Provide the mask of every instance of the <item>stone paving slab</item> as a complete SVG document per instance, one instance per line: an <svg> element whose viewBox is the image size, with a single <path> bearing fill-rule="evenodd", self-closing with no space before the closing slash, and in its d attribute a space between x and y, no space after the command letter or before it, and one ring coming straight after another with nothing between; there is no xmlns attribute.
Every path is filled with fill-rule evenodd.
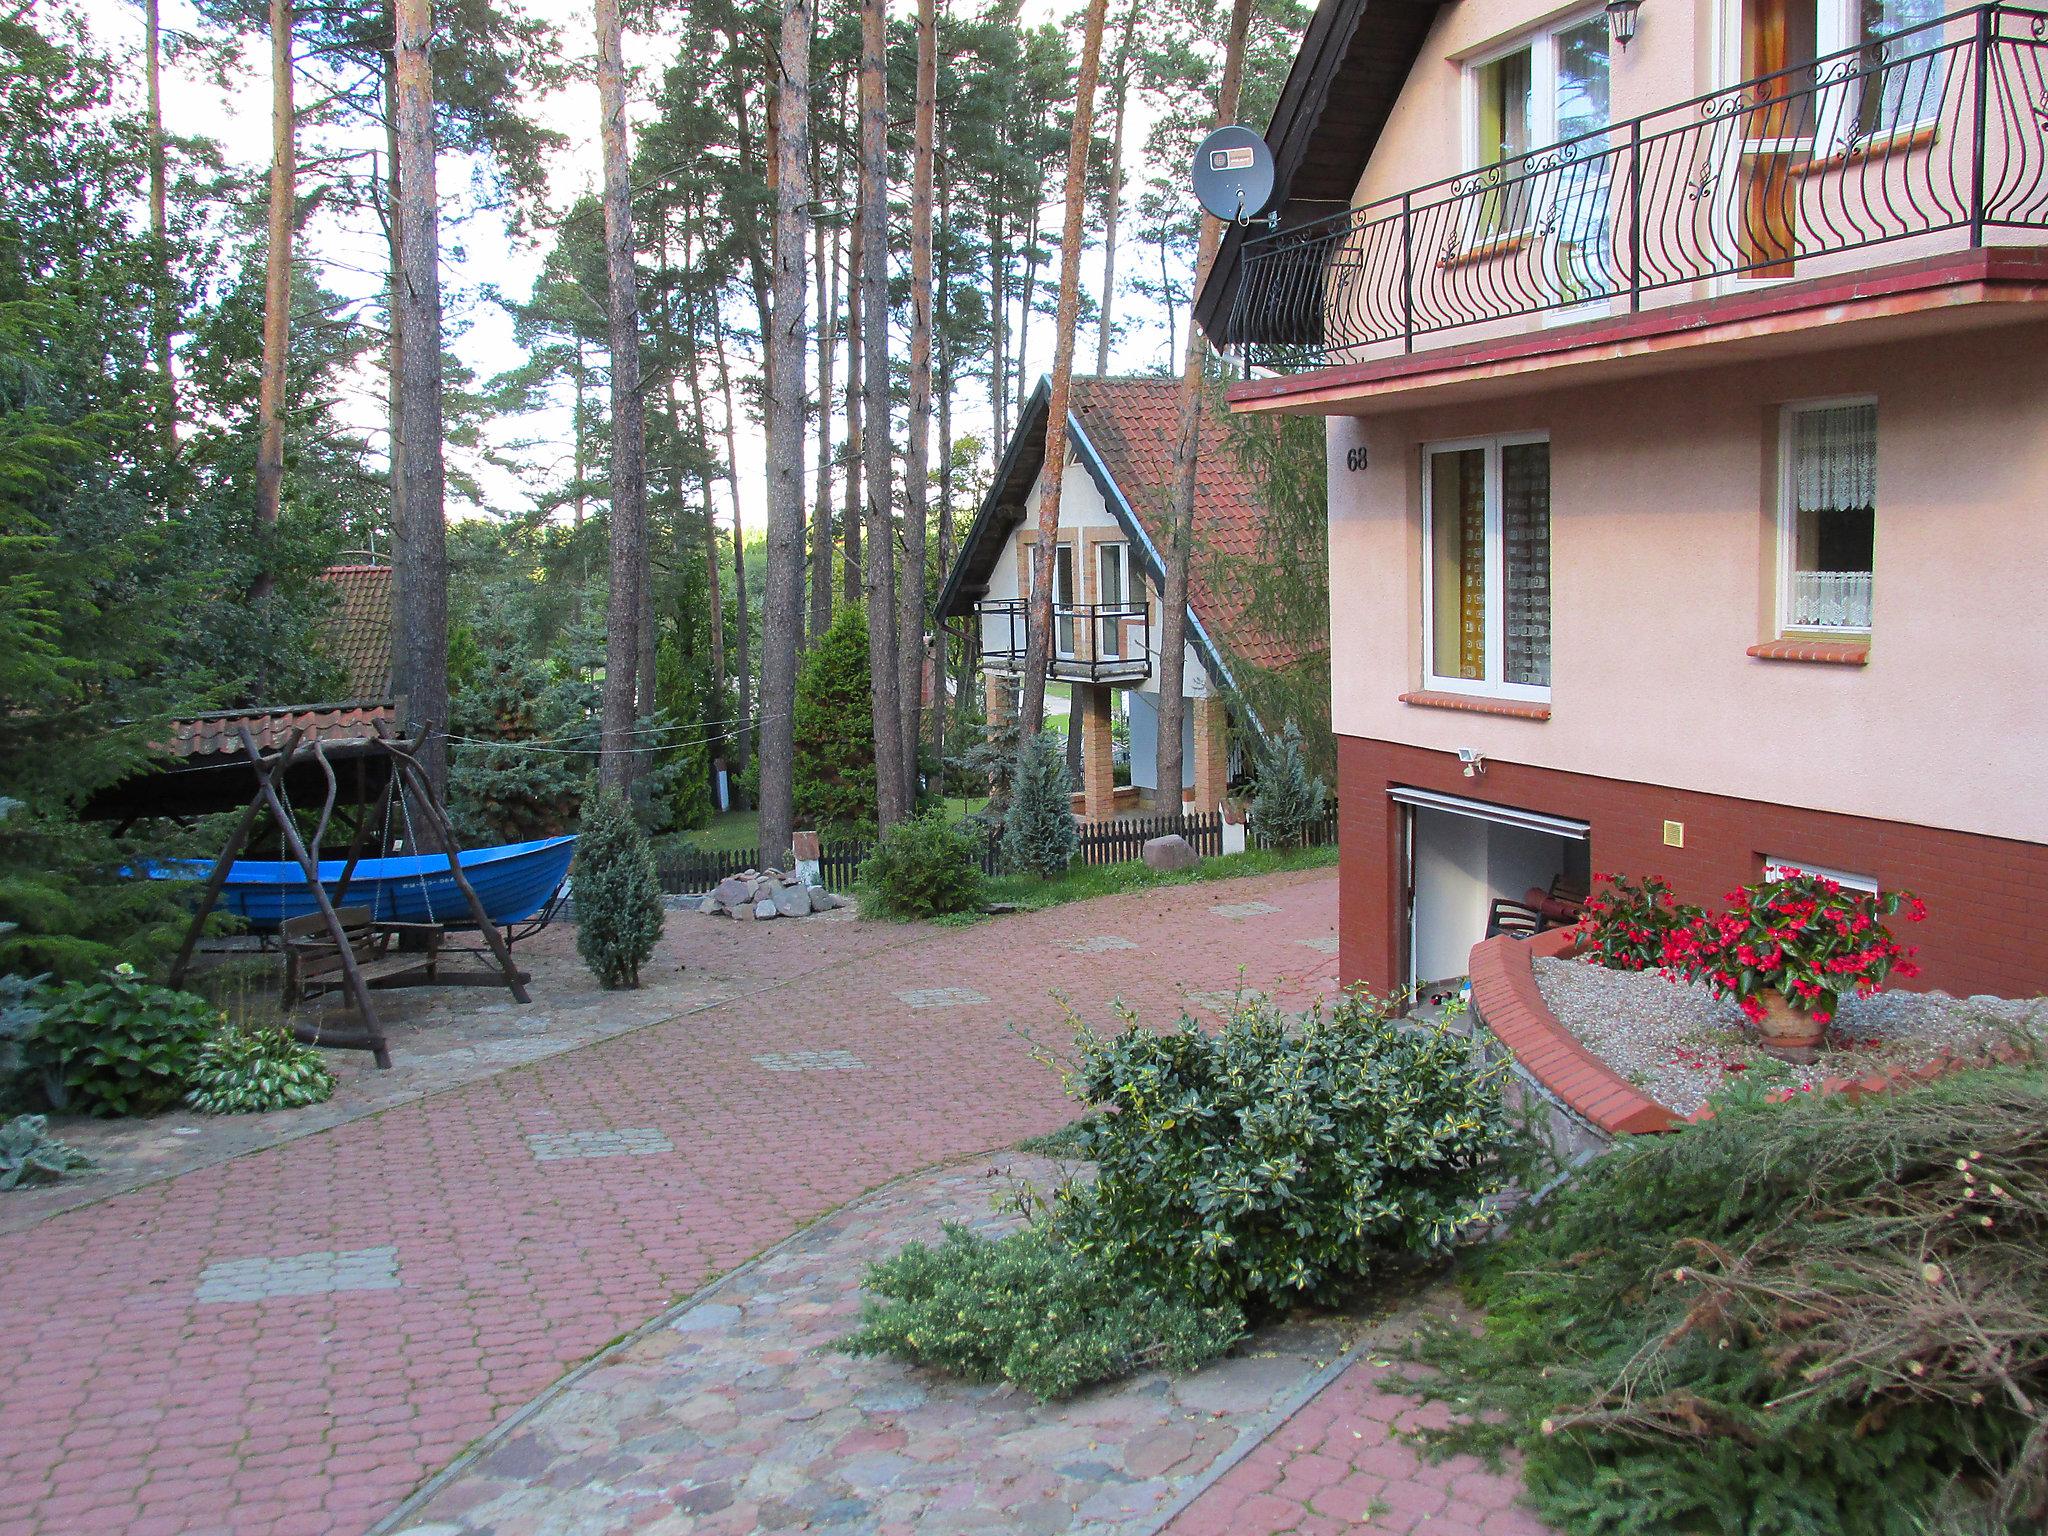
<svg viewBox="0 0 2048 1536"><path fill-rule="evenodd" d="M1045 1189L1063 1170L1049 1159L1012 1154L908 1180L830 1216L595 1362L378 1529L413 1536L590 1536L649 1529L727 1536L786 1531L962 1533L995 1531L1140 1536L1204 1477L1272 1430L1339 1359L1357 1325L1341 1317L1304 1318L1264 1330L1238 1352L1185 1378L1150 1373L1053 1405L1007 1387L968 1384L888 1359L854 1359L832 1348L858 1316L865 1263L912 1240L936 1241L946 1220L992 1233L1015 1226L1015 1217L994 1214L994 1199L1022 1183Z"/></svg>
<svg viewBox="0 0 2048 1536"><path fill-rule="evenodd" d="M247 1302L352 1291L396 1289L400 1283L396 1247L388 1245L343 1251L325 1250L285 1257L263 1257L215 1262L202 1271L194 1296L199 1303Z"/></svg>
<svg viewBox="0 0 2048 1536"><path fill-rule="evenodd" d="M1331 988L1334 964L1289 942L1335 922L1335 873L1319 870L1242 881L1225 888L1282 909L1268 921L1220 929L1204 917L1219 887L1166 887L954 929L858 922L735 923L676 913L639 994L586 995L571 978L573 934L559 926L520 952L534 957L536 1009L589 1008L610 1037L382 1106L303 1135L290 1127L166 1176L58 1213L0 1195L0 1211L37 1211L0 1249L0 1355L11 1367L0 1401L0 1531L12 1536L120 1531L126 1536L313 1536L361 1532L474 1440L604 1345L796 1229L891 1179L1058 1128L1074 1111L1016 1031L1059 1038L1057 992L1101 1025L1119 996L1155 1027L1180 1016L1180 989L1255 985L1296 1007ZM332 1292L224 1306L194 1299L210 1264L393 1247L398 1288ZM673 1143L670 1154L535 1162L526 1137L608 1127L653 1128ZM907 976L973 989L992 1002L958 1010L915 1011L894 995ZM773 1073L756 1055L822 1049L851 1051L867 1070ZM1071 945L1105 929L1132 936L1148 957L1076 955ZM652 1023L644 1015L703 979L718 978L709 1000ZM515 1008L458 990L445 1006Z"/></svg>

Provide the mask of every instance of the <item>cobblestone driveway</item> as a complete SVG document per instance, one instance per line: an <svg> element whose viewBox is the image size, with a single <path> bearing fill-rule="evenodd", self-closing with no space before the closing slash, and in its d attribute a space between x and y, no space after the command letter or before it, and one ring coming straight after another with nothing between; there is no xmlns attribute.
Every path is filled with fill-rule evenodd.
<svg viewBox="0 0 2048 1536"><path fill-rule="evenodd" d="M1335 874L1316 872L1118 897L960 930L903 929L829 921L742 925L678 915L653 974L724 977L730 1000L54 1215L0 1239L0 1354L11 1368L0 1394L0 1532L359 1533L479 1435L613 1338L815 1217L894 1176L1055 1127L1071 1112L1010 1025L1058 1040L1054 989L1099 1018L1118 995L1152 1021L1176 1015L1188 993L1214 996L1246 983L1298 1003L1330 985L1335 920Z"/></svg>

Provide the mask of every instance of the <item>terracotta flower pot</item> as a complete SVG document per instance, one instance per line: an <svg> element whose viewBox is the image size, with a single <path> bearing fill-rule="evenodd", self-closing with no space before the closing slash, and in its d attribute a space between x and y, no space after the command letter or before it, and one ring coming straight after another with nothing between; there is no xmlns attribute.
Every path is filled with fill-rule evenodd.
<svg viewBox="0 0 2048 1536"><path fill-rule="evenodd" d="M1816 1060L1817 1050L1829 1027L1813 1020L1809 1014L1797 1008L1777 989L1766 989L1757 994L1765 1013L1754 1024L1760 1047L1769 1054L1790 1062L1805 1064Z"/></svg>

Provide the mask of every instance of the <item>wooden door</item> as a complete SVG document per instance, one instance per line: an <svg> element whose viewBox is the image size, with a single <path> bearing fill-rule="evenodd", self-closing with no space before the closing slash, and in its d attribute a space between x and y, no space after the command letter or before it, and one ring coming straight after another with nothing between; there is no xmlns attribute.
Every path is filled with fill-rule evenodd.
<svg viewBox="0 0 2048 1536"><path fill-rule="evenodd" d="M1791 277L1798 243L1796 215L1799 180L1792 175L1793 164L1811 151L1813 79L1808 69L1817 55L1818 0L1743 0L1743 73L1745 79L1762 80L1744 114L1743 195L1737 232L1746 276L1774 278Z"/></svg>

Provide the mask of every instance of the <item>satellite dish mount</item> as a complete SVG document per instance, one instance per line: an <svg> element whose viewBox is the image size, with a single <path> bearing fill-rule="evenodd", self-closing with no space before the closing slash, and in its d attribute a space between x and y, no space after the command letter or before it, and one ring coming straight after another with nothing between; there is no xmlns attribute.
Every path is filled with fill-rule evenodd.
<svg viewBox="0 0 2048 1536"><path fill-rule="evenodd" d="M1211 132L1198 147L1191 172L1195 195L1206 212L1231 224L1248 225L1263 214L1269 228L1278 227L1278 213L1266 213L1274 193L1275 176L1272 156L1262 136L1241 125L1229 125Z"/></svg>

